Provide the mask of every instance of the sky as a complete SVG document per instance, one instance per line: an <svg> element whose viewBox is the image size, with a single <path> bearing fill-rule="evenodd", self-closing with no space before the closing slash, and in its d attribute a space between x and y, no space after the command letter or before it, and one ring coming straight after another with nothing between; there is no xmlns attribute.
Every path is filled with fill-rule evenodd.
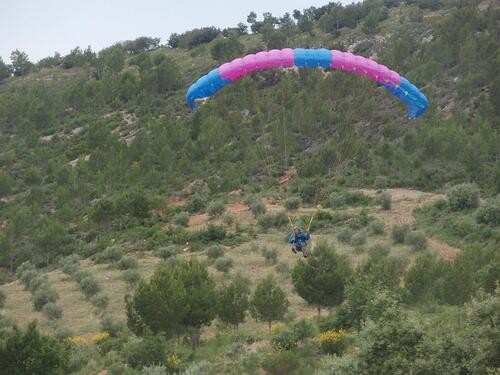
<svg viewBox="0 0 500 375"><path fill-rule="evenodd" d="M255 11L261 20L263 12L269 11L276 16L280 16L295 9L303 9L312 6L321 6L327 4L330 0L254 0L250 1L234 0L230 1L214 0L174 0L87 0L83 1L67 0L3 0L0 9L0 55L6 63L10 61L10 53L16 49L26 52L32 62L53 55L56 51L64 55L77 46L84 48L90 45L95 52L118 41L135 39L140 36L160 37L162 43L166 43L170 34L174 32L180 33L193 28L212 25L222 28L235 25L239 22L245 22L250 11ZM345 4L353 0L340 0Z"/></svg>

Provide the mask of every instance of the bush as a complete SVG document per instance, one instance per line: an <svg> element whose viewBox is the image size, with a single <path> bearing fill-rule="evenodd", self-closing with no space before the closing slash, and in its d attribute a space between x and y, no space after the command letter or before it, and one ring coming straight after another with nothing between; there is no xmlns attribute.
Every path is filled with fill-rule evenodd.
<svg viewBox="0 0 500 375"><path fill-rule="evenodd" d="M6 293L2 290L0 290L0 308L3 308L5 305L6 297Z"/></svg>
<svg viewBox="0 0 500 375"><path fill-rule="evenodd" d="M266 213L266 207L264 203L262 201L258 200L259 201L252 202L250 206L252 213L253 214L255 218Z"/></svg>
<svg viewBox="0 0 500 375"><path fill-rule="evenodd" d="M278 251L275 248L269 249L265 246L261 248L261 254L265 259L266 263L271 264L275 264L277 260L278 255Z"/></svg>
<svg viewBox="0 0 500 375"><path fill-rule="evenodd" d="M391 233L394 243L399 244L403 244L407 235L410 231L410 229L409 225L405 224L396 224L392 229L392 233Z"/></svg>
<svg viewBox="0 0 500 375"><path fill-rule="evenodd" d="M132 368L141 369L146 366L157 365L162 365L166 364L167 354L167 346L165 340L160 336L147 335L139 340L134 340L128 343L124 350L127 362Z"/></svg>
<svg viewBox="0 0 500 375"><path fill-rule="evenodd" d="M124 251L124 250L121 246L115 245L111 245L113 246L109 246L101 252L97 254L93 257L97 264L98 263L111 263L117 261L122 258Z"/></svg>
<svg viewBox="0 0 500 375"><path fill-rule="evenodd" d="M271 341L274 348L278 350L290 350L297 346L299 340L298 339L295 334L292 330L288 328L284 328L277 333L272 336Z"/></svg>
<svg viewBox="0 0 500 375"><path fill-rule="evenodd" d="M366 244L367 238L366 234L363 230L352 235L350 242L351 245L354 246L360 246Z"/></svg>
<svg viewBox="0 0 500 375"><path fill-rule="evenodd" d="M89 276L82 279L79 283L79 285L80 289L85 296L89 298L94 295L98 293L101 289L101 288L97 279L93 276Z"/></svg>
<svg viewBox="0 0 500 375"><path fill-rule="evenodd" d="M101 293L94 295L90 300L91 303L99 309L101 310L105 310L107 307L109 303L109 298L107 295L99 294Z"/></svg>
<svg viewBox="0 0 500 375"><path fill-rule="evenodd" d="M374 187L377 189L384 189L388 187L389 186L389 182L386 176L376 176L374 180Z"/></svg>
<svg viewBox="0 0 500 375"><path fill-rule="evenodd" d="M220 245L212 245L207 248L207 256L210 260L214 260L223 256L224 256L224 247Z"/></svg>
<svg viewBox="0 0 500 375"><path fill-rule="evenodd" d="M223 215L223 222L227 225L229 226L233 224L235 220L234 219L234 218L230 213L226 212Z"/></svg>
<svg viewBox="0 0 500 375"><path fill-rule="evenodd" d="M222 272L227 273L233 266L233 259L228 257L224 257L216 260L215 264L215 268L220 272Z"/></svg>
<svg viewBox="0 0 500 375"><path fill-rule="evenodd" d="M74 333L69 327L65 326L58 326L55 330L54 335L56 338L57 339L61 341L69 337L74 336Z"/></svg>
<svg viewBox="0 0 500 375"><path fill-rule="evenodd" d="M158 365L153 365L151 366L146 366L142 368L141 375L166 375L167 373L167 369L166 367L161 365L157 366Z"/></svg>
<svg viewBox="0 0 500 375"><path fill-rule="evenodd" d="M167 260L168 258L176 256L178 253L178 249L176 245L171 245L167 246L161 247L155 251L155 255L160 258L164 260Z"/></svg>
<svg viewBox="0 0 500 375"><path fill-rule="evenodd" d="M319 335L315 340L319 348L324 352L328 354L341 354L345 346L346 342L347 333L342 328L338 331L327 331Z"/></svg>
<svg viewBox="0 0 500 375"><path fill-rule="evenodd" d="M278 262L280 263L276 264L275 269L278 272L284 274L289 274L289 268L287 264L282 262Z"/></svg>
<svg viewBox="0 0 500 375"><path fill-rule="evenodd" d="M370 247L369 250L370 253L377 253L381 255L386 256L390 253L390 249L389 246L383 244L377 243Z"/></svg>
<svg viewBox="0 0 500 375"><path fill-rule="evenodd" d="M291 328L297 340L302 341L308 338L313 338L316 332L316 328L312 322L311 321L311 320L304 318L302 318L293 323L293 324Z"/></svg>
<svg viewBox="0 0 500 375"><path fill-rule="evenodd" d="M348 243L350 242L353 235L353 230L348 227L344 227L346 228L342 228L338 233L336 237L339 242L344 243Z"/></svg>
<svg viewBox="0 0 500 375"><path fill-rule="evenodd" d="M79 270L80 267L79 264L75 263L68 263L70 262L66 263L62 266L62 271L67 274L70 275L74 274L75 273Z"/></svg>
<svg viewBox="0 0 500 375"><path fill-rule="evenodd" d="M136 269L128 269L122 273L122 280L128 284L128 285L133 286L137 285L141 279L141 273Z"/></svg>
<svg viewBox="0 0 500 375"><path fill-rule="evenodd" d="M189 218L190 220L189 214L186 212L181 212L174 216L173 221L175 224L180 226L187 227L189 223Z"/></svg>
<svg viewBox="0 0 500 375"><path fill-rule="evenodd" d="M44 305L45 306L47 303L52 302L56 302L59 297L57 293L54 289L47 287L46 287L36 291L32 298L34 307L36 311L41 311Z"/></svg>
<svg viewBox="0 0 500 375"><path fill-rule="evenodd" d="M32 293L41 288L49 285L48 277L46 274L44 275L39 274L32 278L30 282L27 289Z"/></svg>
<svg viewBox="0 0 500 375"><path fill-rule="evenodd" d="M225 210L225 206L223 201L214 201L210 203L207 208L207 213L211 216L213 217L222 215L222 214Z"/></svg>
<svg viewBox="0 0 500 375"><path fill-rule="evenodd" d="M61 306L55 303L51 302L49 302L44 305L42 309L43 312L49 320L56 320L62 318L63 312L63 310Z"/></svg>
<svg viewBox="0 0 500 375"><path fill-rule="evenodd" d="M72 275L72 279L76 282L78 283L85 278L92 276L91 272L88 270L80 270L78 271Z"/></svg>
<svg viewBox="0 0 500 375"><path fill-rule="evenodd" d="M297 369L301 369L301 359L297 357L296 353L291 351L275 351L265 357L262 363L262 368L265 370L266 374L274 375L285 374L290 374L297 373Z"/></svg>
<svg viewBox="0 0 500 375"><path fill-rule="evenodd" d="M477 208L479 204L479 192L478 188L475 184L465 183L461 183L463 184L456 185L450 188L447 193L448 203L451 209L456 211L465 209L470 208Z"/></svg>
<svg viewBox="0 0 500 375"><path fill-rule="evenodd" d="M300 207L301 203L301 198L299 197L292 197L286 200L285 199L284 205L287 210L296 210Z"/></svg>
<svg viewBox="0 0 500 375"><path fill-rule="evenodd" d="M425 234L421 231L410 231L412 232L408 232L405 238L405 243L410 246L415 250L417 251L425 249L427 246L427 240Z"/></svg>
<svg viewBox="0 0 500 375"><path fill-rule="evenodd" d="M277 228L281 228L287 225L288 221L288 216L283 212L277 212L279 213L271 214L267 214L261 215L259 216L257 221L259 226L260 226L264 229L270 228L272 227Z"/></svg>
<svg viewBox="0 0 500 375"><path fill-rule="evenodd" d="M18 267L17 268L15 272L16 276L21 279L21 275L26 271L30 270L35 271L34 268L34 267L29 261L25 261Z"/></svg>
<svg viewBox="0 0 500 375"><path fill-rule="evenodd" d="M126 256L122 258L117 262L117 265L120 270L125 270L134 268L138 268L138 262L136 258L132 256Z"/></svg>
<svg viewBox="0 0 500 375"><path fill-rule="evenodd" d="M384 224L382 221L378 220L374 220L370 222L368 226L368 232L373 235L381 235L385 233L385 229Z"/></svg>
<svg viewBox="0 0 500 375"><path fill-rule="evenodd" d="M325 203L326 207L336 208L350 206L364 206L372 204L373 198L366 195L361 192L347 192L335 192L330 194Z"/></svg>
<svg viewBox="0 0 500 375"><path fill-rule="evenodd" d="M37 271L33 269L27 269L21 272L19 277L20 281L27 287L28 287L31 280L39 275L38 271Z"/></svg>
<svg viewBox="0 0 500 375"><path fill-rule="evenodd" d="M476 214L476 219L477 223L490 225L495 226L500 225L500 195L495 198L489 201L484 205L480 206Z"/></svg>
<svg viewBox="0 0 500 375"><path fill-rule="evenodd" d="M116 317L110 314L107 314L102 317L100 326L102 331L108 332L111 336L116 337L124 330L125 326L123 322L121 321Z"/></svg>
<svg viewBox="0 0 500 375"><path fill-rule="evenodd" d="M385 191L381 193L379 197L379 203L382 209L385 210L390 210L392 205L392 197L390 193L386 191Z"/></svg>

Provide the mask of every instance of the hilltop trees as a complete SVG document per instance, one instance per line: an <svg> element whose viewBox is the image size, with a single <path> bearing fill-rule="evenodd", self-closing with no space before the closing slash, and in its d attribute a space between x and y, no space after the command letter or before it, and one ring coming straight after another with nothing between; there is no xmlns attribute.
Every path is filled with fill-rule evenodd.
<svg viewBox="0 0 500 375"><path fill-rule="evenodd" d="M14 76L21 76L25 75L31 71L33 67L33 65L30 61L27 54L25 52L17 50L12 52L10 57L12 66L12 69Z"/></svg>
<svg viewBox="0 0 500 375"><path fill-rule="evenodd" d="M299 261L294 268L292 272L292 278L295 289L299 295L309 303L316 306L319 318L322 307L332 307L341 303L344 298L344 291L347 280L351 273L351 269L347 259L337 254L332 245L326 242L320 242L314 249L307 261Z"/></svg>
<svg viewBox="0 0 500 375"><path fill-rule="evenodd" d="M1 57L0 58L0 82L6 78L8 78L10 75L10 70L8 66L4 63Z"/></svg>
<svg viewBox="0 0 500 375"><path fill-rule="evenodd" d="M226 62L231 60L242 55L244 49L243 45L235 36L231 35L227 38L222 38L215 41L211 48L211 53L212 57L220 63Z"/></svg>

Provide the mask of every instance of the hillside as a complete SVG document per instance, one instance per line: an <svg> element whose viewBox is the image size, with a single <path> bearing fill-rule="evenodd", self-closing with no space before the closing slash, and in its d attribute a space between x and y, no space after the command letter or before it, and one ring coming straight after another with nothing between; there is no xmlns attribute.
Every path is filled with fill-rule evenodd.
<svg viewBox="0 0 500 375"><path fill-rule="evenodd" d="M64 360L57 372L87 374L218 373L321 374L450 373L481 374L498 372L498 284L500 277L500 8L495 1L466 2L421 0L417 1L370 1L345 7L334 3L281 16L249 17L250 34L244 24L221 31L210 26L172 35L164 47L154 37L122 42L98 52L76 49L66 56L47 57L36 64L13 62L10 76L0 76L0 367L9 369L7 350L14 323L24 330L36 318L39 331L50 338ZM281 47L338 49L369 57L401 73L419 87L430 100L428 112L415 120L407 120L405 107L375 83L350 73L316 69L276 69L255 73L229 85L191 112L185 102L186 87L216 66L247 53ZM288 302L284 312L267 321L256 312L256 293L271 274ZM252 298L237 325L224 320L223 301L224 289L242 277ZM168 310L186 275L197 272L199 287L192 290L191 314L174 326L176 309ZM312 232L307 263L286 243L291 221ZM146 310L157 280L164 282L165 294ZM163 307L173 315L158 313Z"/></svg>

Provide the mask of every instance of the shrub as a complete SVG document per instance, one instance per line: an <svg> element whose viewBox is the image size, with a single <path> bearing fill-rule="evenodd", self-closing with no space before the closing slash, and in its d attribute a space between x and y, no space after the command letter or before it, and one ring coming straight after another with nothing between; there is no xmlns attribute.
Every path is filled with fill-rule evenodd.
<svg viewBox="0 0 500 375"><path fill-rule="evenodd" d="M276 375L283 374L292 374L297 372L297 369L300 369L301 365L301 359L297 357L297 353L290 351L275 351L265 357L262 363L262 367L266 372L266 374L272 374Z"/></svg>
<svg viewBox="0 0 500 375"><path fill-rule="evenodd" d="M76 282L78 283L85 278L92 276L91 272L87 270L80 270L78 271L72 275L72 279Z"/></svg>
<svg viewBox="0 0 500 375"><path fill-rule="evenodd" d="M196 194L191 195L186 206L187 210L192 213L199 212L203 211L205 207L206 201L199 193L194 193Z"/></svg>
<svg viewBox="0 0 500 375"><path fill-rule="evenodd" d="M30 280L28 287L28 291L29 289L31 293L33 293L37 290L48 285L49 283L47 274L43 275L39 274Z"/></svg>
<svg viewBox="0 0 500 375"><path fill-rule="evenodd" d="M478 188L475 184L465 183L461 183L463 184L456 185L450 188L447 193L448 203L451 209L456 211L465 209L470 208L477 208L479 204L479 192Z"/></svg>
<svg viewBox="0 0 500 375"><path fill-rule="evenodd" d="M266 213L266 207L264 203L261 201L259 200L252 203L251 203L250 207L253 214L255 218Z"/></svg>
<svg viewBox="0 0 500 375"><path fill-rule="evenodd" d="M43 312L49 320L56 320L62 318L63 312L63 310L61 306L55 303L51 302L49 302L44 305L42 309Z"/></svg>
<svg viewBox="0 0 500 375"><path fill-rule="evenodd" d="M366 234L363 230L352 235L350 242L351 245L354 246L360 246L366 244L367 238Z"/></svg>
<svg viewBox="0 0 500 375"><path fill-rule="evenodd" d="M425 234L421 231L409 231L405 238L405 242L406 244L411 246L413 249L417 251L425 249L427 246L427 240Z"/></svg>
<svg viewBox="0 0 500 375"><path fill-rule="evenodd" d="M255 253L259 250L259 246L258 243L254 242L252 243L251 243L248 249L249 252L251 253Z"/></svg>
<svg viewBox="0 0 500 375"><path fill-rule="evenodd" d="M278 350L290 350L297 346L299 340L298 339L295 334L292 330L288 328L285 328L274 334L271 339L271 342L274 348Z"/></svg>
<svg viewBox="0 0 500 375"><path fill-rule="evenodd" d="M489 225L496 226L500 225L500 195L495 198L489 201L484 205L483 205L477 210L476 217L476 221L481 224L485 224Z"/></svg>
<svg viewBox="0 0 500 375"><path fill-rule="evenodd" d="M160 258L164 260L166 260L171 257L176 256L178 253L178 249L176 245L171 245L167 246L161 247L155 251L155 255Z"/></svg>
<svg viewBox="0 0 500 375"><path fill-rule="evenodd" d="M213 217L222 215L222 214L225 210L225 206L223 201L214 201L210 203L207 208L207 213L211 216Z"/></svg>
<svg viewBox="0 0 500 375"><path fill-rule="evenodd" d="M90 302L99 309L101 310L105 310L107 307L109 303L109 297L106 295L101 294L99 293L90 298Z"/></svg>
<svg viewBox="0 0 500 375"><path fill-rule="evenodd" d="M291 210L296 210L300 207L301 203L301 198L299 197L292 197L286 200L285 199L284 205L286 209Z"/></svg>
<svg viewBox="0 0 500 375"><path fill-rule="evenodd" d="M89 276L82 279L79 283L79 285L80 289L85 296L89 298L94 295L98 293L101 289L99 283L95 277L93 276Z"/></svg>
<svg viewBox="0 0 500 375"><path fill-rule="evenodd" d="M33 278L37 277L39 275L38 271L37 271L33 269L27 269L20 273L19 280L27 287Z"/></svg>
<svg viewBox="0 0 500 375"><path fill-rule="evenodd" d="M29 261L25 261L18 267L17 268L15 272L17 277L20 278L21 278L21 276L25 271L32 270L34 271L34 267Z"/></svg>
<svg viewBox="0 0 500 375"><path fill-rule="evenodd" d="M127 283L128 285L133 286L137 285L141 279L141 273L136 269L128 269L122 273L122 277L123 281Z"/></svg>
<svg viewBox="0 0 500 375"><path fill-rule="evenodd" d="M346 243L350 242L353 235L353 230L348 227L344 227L346 228L343 228L338 232L336 237L339 242Z"/></svg>
<svg viewBox="0 0 500 375"><path fill-rule="evenodd" d="M308 338L314 337L316 330L315 326L314 325L311 321L311 320L304 318L302 318L293 323L293 324L291 328L297 340L302 341Z"/></svg>
<svg viewBox="0 0 500 375"><path fill-rule="evenodd" d="M390 249L389 246L383 244L377 243L370 247L369 250L370 253L378 253L381 255L386 256L390 253Z"/></svg>
<svg viewBox="0 0 500 375"><path fill-rule="evenodd" d="M66 263L62 266L62 271L67 274L70 275L74 274L75 273L79 270L79 264L75 263L68 263L70 262Z"/></svg>
<svg viewBox="0 0 500 375"><path fill-rule="evenodd" d="M279 213L271 214L267 214L261 215L259 216L257 221L259 225L260 226L264 229L271 228L269 227L280 228L286 226L288 222L288 216L283 212L277 212Z"/></svg>
<svg viewBox="0 0 500 375"><path fill-rule="evenodd" d="M113 246L109 246L101 252L95 255L94 259L95 259L96 263L108 263L117 261L122 258L124 251L124 250L121 246L115 245L111 245Z"/></svg>
<svg viewBox="0 0 500 375"><path fill-rule="evenodd" d="M0 290L0 308L3 308L5 305L6 297L6 293L2 290Z"/></svg>
<svg viewBox="0 0 500 375"><path fill-rule="evenodd" d="M49 287L45 287L36 291L32 298L34 307L36 311L41 311L44 305L45 306L47 303L52 302L56 302L59 296L55 290Z"/></svg>
<svg viewBox="0 0 500 375"><path fill-rule="evenodd" d="M161 365L165 364L167 357L167 346L163 338L160 336L147 335L140 339L132 341L128 343L125 349L125 353L129 366L136 369L141 369L145 366L157 365Z"/></svg>
<svg viewBox="0 0 500 375"><path fill-rule="evenodd" d="M153 365L151 366L146 366L142 368L141 375L166 375L167 373L167 369L165 366L161 365Z"/></svg>
<svg viewBox="0 0 500 375"><path fill-rule="evenodd" d="M214 260L223 256L224 256L224 247L220 245L212 245L207 248L207 256L210 260Z"/></svg>
<svg viewBox="0 0 500 375"><path fill-rule="evenodd" d="M284 274L289 274L289 268L287 264L282 262L280 262L276 264L275 269L278 272Z"/></svg>
<svg viewBox="0 0 500 375"><path fill-rule="evenodd" d="M385 229L384 224L382 221L378 220L374 220L370 222L368 226L368 232L373 235L381 235L385 233Z"/></svg>
<svg viewBox="0 0 500 375"><path fill-rule="evenodd" d="M117 265L120 270L125 270L134 268L138 268L138 262L136 258L132 256L126 256L122 258L117 262Z"/></svg>
<svg viewBox="0 0 500 375"><path fill-rule="evenodd" d="M74 336L74 333L69 327L65 326L58 326L55 330L54 335L56 338L57 339L61 341L67 338Z"/></svg>
<svg viewBox="0 0 500 375"><path fill-rule="evenodd" d="M392 233L391 233L393 241L397 244L401 244L405 242L405 239L407 235L410 231L410 229L409 225L405 224L396 224L392 229Z"/></svg>
<svg viewBox="0 0 500 375"><path fill-rule="evenodd" d="M222 217L225 224L229 226L233 224L235 220L234 221L234 217L230 214L231 213L225 212Z"/></svg>
<svg viewBox="0 0 500 375"><path fill-rule="evenodd" d="M215 263L215 268L220 272L222 272L227 273L233 266L233 259L229 257L224 257L217 259Z"/></svg>
<svg viewBox="0 0 500 375"><path fill-rule="evenodd" d="M374 187L377 189L384 189L388 187L389 186L389 182L386 176L376 176L374 180Z"/></svg>
<svg viewBox="0 0 500 375"><path fill-rule="evenodd" d="M102 331L108 332L111 336L116 337L124 330L125 326L123 322L121 321L116 317L110 314L107 314L102 317L100 326Z"/></svg>
<svg viewBox="0 0 500 375"><path fill-rule="evenodd" d="M181 212L174 216L173 221L175 224L180 226L187 227L189 223L189 214L186 212Z"/></svg>
<svg viewBox="0 0 500 375"><path fill-rule="evenodd" d="M316 343L320 349L324 352L328 354L341 354L345 346L346 342L347 333L342 328L338 331L327 331L321 334L315 339Z"/></svg>
<svg viewBox="0 0 500 375"><path fill-rule="evenodd" d="M391 210L392 204L392 197L390 193L386 191L385 191L381 193L379 197L379 203L382 209L385 210Z"/></svg>
<svg viewBox="0 0 500 375"><path fill-rule="evenodd" d="M266 263L271 264L275 264L277 260L278 255L278 251L275 248L269 249L265 246L261 248L261 254L265 259Z"/></svg>
<svg viewBox="0 0 500 375"><path fill-rule="evenodd" d="M350 206L365 206L370 204L374 201L372 198L366 195L361 192L350 192L347 191L343 192L335 192L330 194L325 203L326 207L336 208Z"/></svg>

